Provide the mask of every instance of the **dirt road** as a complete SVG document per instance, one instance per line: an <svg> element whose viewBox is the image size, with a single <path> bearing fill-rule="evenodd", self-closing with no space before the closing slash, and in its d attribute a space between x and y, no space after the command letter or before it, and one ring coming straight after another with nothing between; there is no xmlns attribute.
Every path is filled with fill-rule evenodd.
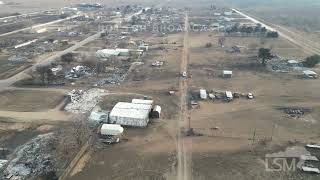
<svg viewBox="0 0 320 180"><path fill-rule="evenodd" d="M186 78L181 78L179 83L180 95L180 109L177 133L177 156L178 162L177 175L177 179L180 180L186 180L191 179L191 175L190 156L188 156L186 145L187 144L186 139L181 138L181 130L188 128L188 119L189 115L187 103L188 83L188 79ZM184 32L184 45L181 62L180 69L181 73L186 72L187 72L189 53L189 44L188 40L189 32L189 27L188 16L186 13L184 27L185 27Z"/></svg>
<svg viewBox="0 0 320 180"><path fill-rule="evenodd" d="M306 37L302 37L299 34L285 28L279 25L274 24L269 22L264 21L266 20L261 20L251 15L246 14L236 9L231 9L246 18L250 20L255 23L258 23L265 27L267 29L271 31L277 31L281 37L285 38L285 39L294 44L298 46L308 53L313 54L320 54L320 46L319 46L315 43L311 41L306 39Z"/></svg>

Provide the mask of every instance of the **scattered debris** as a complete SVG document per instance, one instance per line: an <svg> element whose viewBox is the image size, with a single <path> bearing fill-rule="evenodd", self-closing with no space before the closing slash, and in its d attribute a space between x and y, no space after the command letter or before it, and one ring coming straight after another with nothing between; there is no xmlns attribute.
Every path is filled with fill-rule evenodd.
<svg viewBox="0 0 320 180"><path fill-rule="evenodd" d="M89 71L91 71L89 67L83 66L77 65L79 66L74 67L69 71L71 72L67 72L65 76L66 79L72 79L79 78L83 76L87 76L93 74ZM59 70L58 68L57 70Z"/></svg>
<svg viewBox="0 0 320 180"><path fill-rule="evenodd" d="M163 65L164 63L164 61L156 61L152 63L152 66L157 67L159 67Z"/></svg>
<svg viewBox="0 0 320 180"><path fill-rule="evenodd" d="M307 143L306 147L311 148L320 149L320 145L308 144Z"/></svg>
<svg viewBox="0 0 320 180"><path fill-rule="evenodd" d="M312 111L312 109L311 108L295 107L283 107L278 109L280 110L287 114L291 117L294 117L298 118L306 114L307 113L311 113Z"/></svg>
<svg viewBox="0 0 320 180"><path fill-rule="evenodd" d="M5 176L14 176L19 179L23 179L27 176L32 175L32 177L36 177L36 176L47 172L51 172L53 169L53 163L52 165L53 160L50 154L53 148L54 136L52 132L47 134L39 135L35 138L18 149L15 155L14 159L10 160L4 172Z"/></svg>
<svg viewBox="0 0 320 180"><path fill-rule="evenodd" d="M307 70L303 71L304 78L305 77L311 79L316 79L318 76L318 74L313 71L309 70Z"/></svg>
<svg viewBox="0 0 320 180"><path fill-rule="evenodd" d="M315 173L320 174L320 170L319 169L314 167L302 166L301 169L302 167L302 171L307 172Z"/></svg>
<svg viewBox="0 0 320 180"><path fill-rule="evenodd" d="M82 90L75 90L75 89L68 93L68 97L69 96L71 101L65 108L65 110L70 112L77 113L86 113L91 111L101 100L102 96L104 96L108 94L105 90L99 89L90 89L86 91Z"/></svg>

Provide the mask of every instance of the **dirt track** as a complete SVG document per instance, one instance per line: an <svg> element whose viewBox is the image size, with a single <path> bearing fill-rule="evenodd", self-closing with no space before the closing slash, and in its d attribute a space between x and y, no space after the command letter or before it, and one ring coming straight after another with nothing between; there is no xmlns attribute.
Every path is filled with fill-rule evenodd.
<svg viewBox="0 0 320 180"><path fill-rule="evenodd" d="M186 180L191 179L191 170L190 166L191 160L190 162L191 156L190 158L191 153L188 153L186 147L186 139L182 139L181 134L182 130L187 128L188 122L189 113L187 105L188 81L187 79L181 78L179 83L180 93L180 111L178 125L178 130L177 141L178 145L177 150L178 155L178 160L177 179L180 180ZM181 67L180 65L181 72L187 72L188 61L189 53L189 47L188 36L189 30L188 15L186 14L184 26L185 27L184 40L184 45L183 52L181 60Z"/></svg>

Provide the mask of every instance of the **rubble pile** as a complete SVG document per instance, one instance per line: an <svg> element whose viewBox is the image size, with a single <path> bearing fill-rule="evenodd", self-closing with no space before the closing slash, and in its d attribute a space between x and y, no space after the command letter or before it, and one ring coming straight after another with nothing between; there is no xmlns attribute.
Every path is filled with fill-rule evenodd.
<svg viewBox="0 0 320 180"><path fill-rule="evenodd" d="M269 71L282 72L286 72L299 71L303 71L305 69L301 63L294 66L293 66L288 63L288 59L286 58L280 57L278 56L268 61L267 65L267 69L271 70Z"/></svg>
<svg viewBox="0 0 320 180"><path fill-rule="evenodd" d="M54 136L52 132L47 134L39 135L35 138L18 149L15 154L15 158L10 161L5 170L4 173L6 177L13 177L18 180L23 179L30 176L34 177L43 173L51 172L53 168L52 162L52 158L49 152L53 150Z"/></svg>
<svg viewBox="0 0 320 180"><path fill-rule="evenodd" d="M115 70L108 72L108 77L105 78L99 81L98 81L96 85L98 86L102 86L106 84L118 84L123 81L124 81L127 74L127 72L129 68L127 67L123 68L116 68Z"/></svg>
<svg viewBox="0 0 320 180"><path fill-rule="evenodd" d="M92 74L91 71L92 70L88 67L84 66L77 65L79 66L74 67L68 72L66 73L65 78L68 79L72 79L79 78L84 76L88 76Z"/></svg>
<svg viewBox="0 0 320 180"><path fill-rule="evenodd" d="M106 94L108 93L101 89L91 89L86 91L82 90L73 90L67 94L70 97L71 101L65 108L65 110L70 112L77 113L86 113L92 110L101 100L102 96L108 95Z"/></svg>
<svg viewBox="0 0 320 180"><path fill-rule="evenodd" d="M152 63L152 66L157 67L159 67L163 65L165 63L162 61L156 61Z"/></svg>

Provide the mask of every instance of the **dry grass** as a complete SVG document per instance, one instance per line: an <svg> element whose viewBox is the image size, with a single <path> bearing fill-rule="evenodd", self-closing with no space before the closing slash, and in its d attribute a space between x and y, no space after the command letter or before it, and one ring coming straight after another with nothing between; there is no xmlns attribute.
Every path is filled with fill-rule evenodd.
<svg viewBox="0 0 320 180"><path fill-rule="evenodd" d="M10 90L6 91L0 92L0 96L1 100L0 105L0 110L5 111L29 112L40 111L46 111L46 110L55 108L63 99L64 98L62 94L55 92L38 91L16 90L8 91Z"/></svg>

